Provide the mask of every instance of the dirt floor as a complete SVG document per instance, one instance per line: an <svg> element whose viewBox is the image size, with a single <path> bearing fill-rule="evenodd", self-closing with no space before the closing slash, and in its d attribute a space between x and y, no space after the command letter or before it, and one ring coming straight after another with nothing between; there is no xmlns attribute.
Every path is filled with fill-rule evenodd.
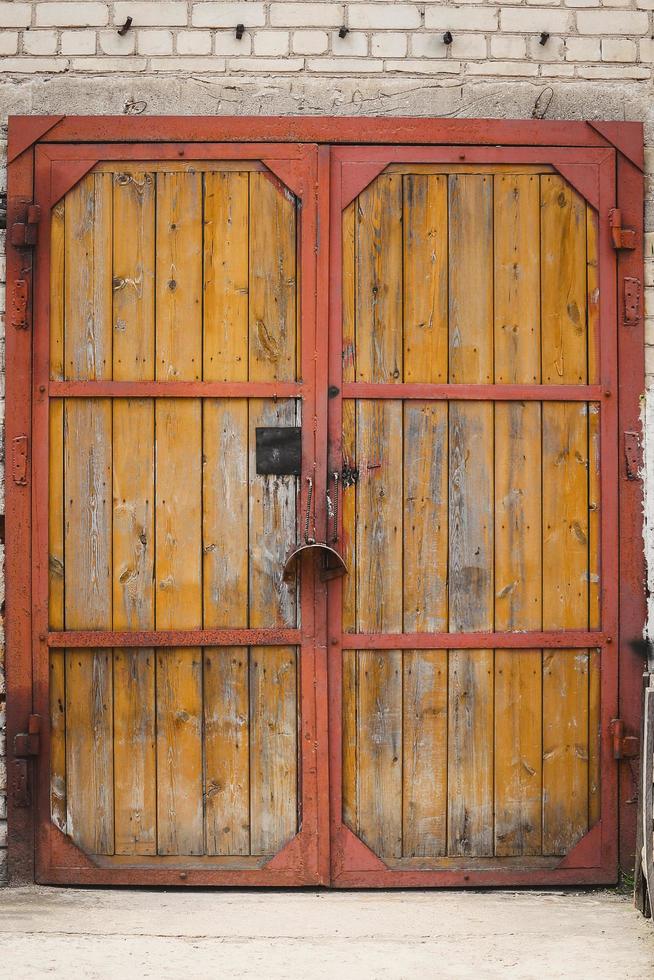
<svg viewBox="0 0 654 980"><path fill-rule="evenodd" d="M654 928L634 911L630 900L613 892L384 892L273 892L88 890L33 887L0 890L0 977L10 980L45 977L88 978L231 978L367 980L371 978L496 977L654 980Z"/></svg>

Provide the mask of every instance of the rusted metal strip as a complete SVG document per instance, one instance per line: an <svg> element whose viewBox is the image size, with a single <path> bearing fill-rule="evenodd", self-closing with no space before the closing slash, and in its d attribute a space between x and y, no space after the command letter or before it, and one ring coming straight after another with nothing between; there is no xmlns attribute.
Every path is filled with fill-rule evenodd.
<svg viewBox="0 0 654 980"><path fill-rule="evenodd" d="M145 398L173 398L230 397L237 398L258 397L267 398L302 397L305 387L299 382L253 382L147 381L121 382L115 381L51 381L48 386L50 397L78 397L87 398L110 397Z"/></svg>
<svg viewBox="0 0 654 980"><path fill-rule="evenodd" d="M343 398L443 400L514 401L598 401L608 396L606 390L598 385L516 385L476 384L378 383L355 382L343 384Z"/></svg>
<svg viewBox="0 0 654 980"><path fill-rule="evenodd" d="M152 647L236 646L283 646L300 644L302 635L301 631L292 629L212 629L208 630L115 631L103 630L58 631L47 633L47 645L51 648L102 648L119 647L123 648Z"/></svg>

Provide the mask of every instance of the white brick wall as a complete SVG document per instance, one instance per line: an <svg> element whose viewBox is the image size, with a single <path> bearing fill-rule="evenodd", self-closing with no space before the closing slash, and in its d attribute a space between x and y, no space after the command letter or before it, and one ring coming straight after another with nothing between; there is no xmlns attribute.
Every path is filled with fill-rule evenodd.
<svg viewBox="0 0 654 980"><path fill-rule="evenodd" d="M271 113L433 115L529 118L539 97L550 118L629 118L646 122L647 160L646 360L648 385L654 385L654 0L460 0L455 4L439 0L163 0L60 0L0 0L0 126L6 113L122 113L132 103L144 101L146 114L194 113L198 114ZM654 448L648 455L648 546L651 586L654 593ZM0 843L4 835L6 775L0 756ZM0 744L4 730L3 683L0 670ZM654 437L654 408L647 402L647 424ZM123 38L116 31L131 16L133 26ZM0 231L0 284L4 278L3 237ZM0 335L0 389L5 349ZM5 183L3 156L0 160L0 189ZM544 46L539 43L541 31L552 35ZM235 29L240 22L246 29L239 41ZM442 41L447 30L454 36L450 46ZM349 28L345 39L337 35L342 26ZM0 130L0 150L4 153L4 131ZM0 288L0 321L4 309Z"/></svg>

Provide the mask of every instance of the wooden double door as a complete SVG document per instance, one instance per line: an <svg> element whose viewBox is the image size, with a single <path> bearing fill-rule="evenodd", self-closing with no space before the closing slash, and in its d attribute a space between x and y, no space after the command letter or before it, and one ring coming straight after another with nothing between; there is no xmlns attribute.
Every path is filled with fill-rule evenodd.
<svg viewBox="0 0 654 980"><path fill-rule="evenodd" d="M71 883L426 885L555 883L614 880L617 860L617 774L610 723L617 714L617 332L615 255L608 241L608 210L615 205L615 154L598 148L414 146L325 147L311 143L50 145L37 148L36 189L42 224L36 262L33 453L34 529L35 710L42 720L37 782L37 872L40 881Z"/></svg>

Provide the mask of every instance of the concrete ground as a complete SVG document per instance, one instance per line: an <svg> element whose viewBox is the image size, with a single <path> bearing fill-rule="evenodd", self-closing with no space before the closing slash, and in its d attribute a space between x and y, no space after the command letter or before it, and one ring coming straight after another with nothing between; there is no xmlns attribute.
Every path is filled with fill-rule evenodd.
<svg viewBox="0 0 654 980"><path fill-rule="evenodd" d="M193 980L223 978L375 980L413 978L497 977L650 980L654 977L654 928L634 911L629 899L613 892L313 892L275 892L88 890L32 887L0 890L0 977L10 980L33 980L40 977L91 978L187 978Z"/></svg>

